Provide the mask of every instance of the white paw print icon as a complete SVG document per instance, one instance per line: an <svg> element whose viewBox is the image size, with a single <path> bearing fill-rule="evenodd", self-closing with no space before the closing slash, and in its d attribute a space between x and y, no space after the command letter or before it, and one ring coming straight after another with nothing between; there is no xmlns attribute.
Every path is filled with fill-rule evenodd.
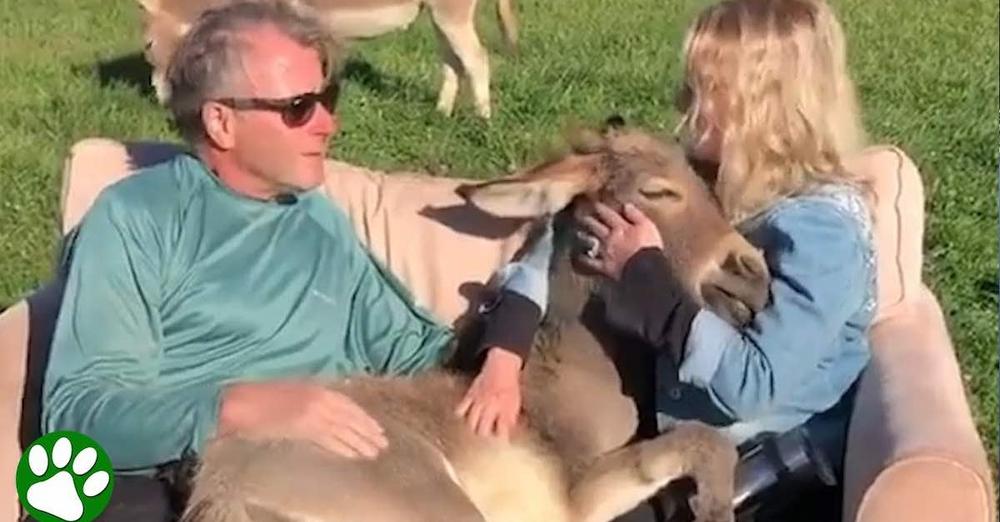
<svg viewBox="0 0 1000 522"><path fill-rule="evenodd" d="M68 437L60 437L52 447L51 464L58 472L47 479L33 484L27 489L25 500L32 508L59 518L67 522L74 522L82 518L85 510L84 499L99 495L108 487L111 477L107 471L99 470L91 473L97 460L97 451L92 447L81 448L73 458L73 447ZM30 448L27 458L30 470L38 478L45 476L49 470L50 460L45 448L39 443ZM74 476L83 478L82 492L78 490ZM66 469L72 459L71 469Z"/></svg>

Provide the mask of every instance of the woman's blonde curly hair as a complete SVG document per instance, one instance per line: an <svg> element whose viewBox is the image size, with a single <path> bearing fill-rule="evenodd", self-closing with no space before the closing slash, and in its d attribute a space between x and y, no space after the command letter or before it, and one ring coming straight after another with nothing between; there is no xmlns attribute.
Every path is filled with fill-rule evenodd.
<svg viewBox="0 0 1000 522"><path fill-rule="evenodd" d="M780 198L803 192L822 183L844 183L857 186L866 195L870 193L866 185L843 167L843 158L858 151L865 141L854 86L847 70L843 30L828 4L821 0L727 0L705 9L689 30L684 43L685 72L678 103L683 115L681 125L695 141L706 138L708 130L701 124L706 114L721 114L721 142L718 174L714 189L727 216L736 223L761 211Z"/></svg>

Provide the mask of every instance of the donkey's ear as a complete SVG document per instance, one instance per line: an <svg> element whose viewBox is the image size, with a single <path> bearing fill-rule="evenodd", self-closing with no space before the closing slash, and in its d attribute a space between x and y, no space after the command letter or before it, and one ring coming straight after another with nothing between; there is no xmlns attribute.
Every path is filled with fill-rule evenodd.
<svg viewBox="0 0 1000 522"><path fill-rule="evenodd" d="M579 192L577 186L569 181L525 180L500 180L498 181L475 185L464 185L458 188L459 193L475 206L497 217L516 218L532 218L554 213L568 205Z"/></svg>
<svg viewBox="0 0 1000 522"><path fill-rule="evenodd" d="M468 201L484 211L499 217L516 218L533 218L555 213L566 207L576 196L595 189L593 178L588 171L583 170L578 172L527 178L518 177L502 179L483 183L462 185L458 189L458 193Z"/></svg>

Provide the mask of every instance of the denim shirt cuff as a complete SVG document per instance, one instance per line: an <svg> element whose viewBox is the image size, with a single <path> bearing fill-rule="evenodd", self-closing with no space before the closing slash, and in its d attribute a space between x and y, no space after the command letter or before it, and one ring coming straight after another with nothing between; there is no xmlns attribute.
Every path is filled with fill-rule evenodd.
<svg viewBox="0 0 1000 522"><path fill-rule="evenodd" d="M548 274L521 262L512 262L499 270L498 275L500 288L517 294L532 301L544 313L547 307L548 293Z"/></svg>
<svg viewBox="0 0 1000 522"><path fill-rule="evenodd" d="M551 221L546 226L544 233L521 260L510 262L499 270L497 275L499 287L505 290L513 292L532 301L544 314L547 309L547 305L549 290L549 265L553 250L553 233Z"/></svg>
<svg viewBox="0 0 1000 522"><path fill-rule="evenodd" d="M706 309L702 309L695 317L686 344L686 356L679 368L678 377L680 381L706 389L710 386L711 381L719 366L726 347L731 344L733 336L738 334L733 327L714 313Z"/></svg>

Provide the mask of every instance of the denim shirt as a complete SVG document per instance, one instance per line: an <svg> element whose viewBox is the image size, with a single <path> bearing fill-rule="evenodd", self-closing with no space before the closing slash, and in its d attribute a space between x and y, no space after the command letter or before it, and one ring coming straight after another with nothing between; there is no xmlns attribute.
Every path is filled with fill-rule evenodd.
<svg viewBox="0 0 1000 522"><path fill-rule="evenodd" d="M738 227L748 241L763 251L772 276L770 301L749 326L737 330L710 311L702 309L694 319L687 343L685 359L676 373L679 382L658 378L657 401L658 417L663 425L674 419L700 419L720 427L737 444L765 432L783 432L836 405L858 377L870 358L868 330L876 308L875 257L870 220L866 205L855 190L840 186L828 186L808 194L785 199Z"/></svg>
<svg viewBox="0 0 1000 522"><path fill-rule="evenodd" d="M737 444L765 432L783 432L834 406L850 388L870 359L868 329L875 311L875 260L870 219L866 206L855 190L842 186L826 186L807 194L786 198L738 226L749 242L763 251L772 276L771 300L750 325L738 330L705 308L695 316L687 342L685 359L678 370L664 357L657 364L656 414L663 429L676 419L696 419L719 427ZM548 294L547 272L552 243L550 233L532 248L528 256L504 267L498 280L503 287L526 296L545 310Z"/></svg>

